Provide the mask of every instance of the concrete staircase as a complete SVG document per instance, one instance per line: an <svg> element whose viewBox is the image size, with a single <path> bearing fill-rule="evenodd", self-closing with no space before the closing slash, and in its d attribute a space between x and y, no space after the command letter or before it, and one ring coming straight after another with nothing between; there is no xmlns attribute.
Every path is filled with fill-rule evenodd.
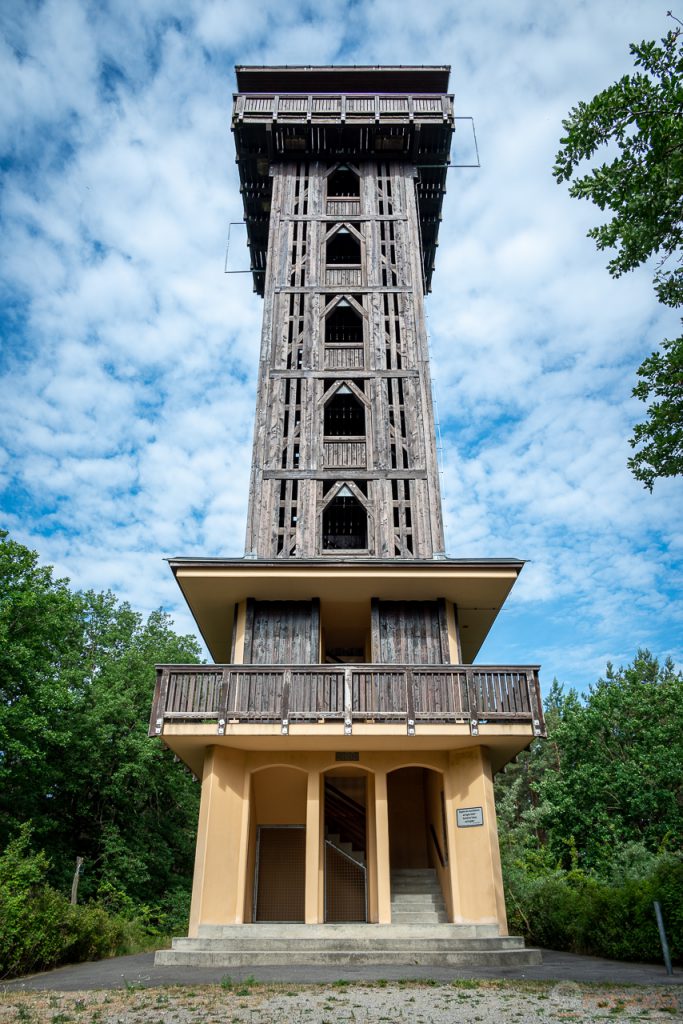
<svg viewBox="0 0 683 1024"><path fill-rule="evenodd" d="M393 871L391 875L391 903L392 925L421 925L447 923L448 917L439 882L434 869L408 869Z"/></svg>
<svg viewBox="0 0 683 1024"><path fill-rule="evenodd" d="M200 926L198 938L175 938L171 949L157 951L154 964L227 967L277 965L421 965L467 967L515 967L536 965L541 962L540 950L525 949L522 938L502 937L495 926L455 925L441 923L429 924L330 924L318 925L265 923L225 926Z"/></svg>
<svg viewBox="0 0 683 1024"><path fill-rule="evenodd" d="M365 857L364 853L358 850L354 849L351 843L344 841L338 833L328 833L325 838L330 844L361 866L365 867Z"/></svg>

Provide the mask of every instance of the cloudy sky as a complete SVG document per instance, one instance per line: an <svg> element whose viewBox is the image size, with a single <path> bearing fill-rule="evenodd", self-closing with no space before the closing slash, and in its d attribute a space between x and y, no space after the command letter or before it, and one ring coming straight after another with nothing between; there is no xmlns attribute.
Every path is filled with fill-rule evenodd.
<svg viewBox="0 0 683 1024"><path fill-rule="evenodd" d="M569 197L550 175L563 115L630 68L629 41L661 37L671 25L665 5L641 0L436 2L417 4L409 0L292 0L136 0L4 0L0 57L2 337L0 396L0 485L3 525L81 588L111 589L143 613L163 605L184 632L193 626L163 557L242 555L261 305L247 275L223 273L228 224L243 216L229 125L234 63L450 64L458 114L474 117L482 169L451 169L429 312L436 396L441 424L448 553L456 557L515 556L529 561L478 660L501 663L542 663L545 687L554 676L583 690L612 662L628 663L639 645L683 661L680 593L683 481L661 481L650 496L625 469L630 431L643 409L630 395L637 366L662 338L679 332L676 316L656 306L649 267L613 282L586 234L598 211ZM460 121L455 162L471 162L471 128ZM230 265L245 265L244 234L234 228Z"/></svg>

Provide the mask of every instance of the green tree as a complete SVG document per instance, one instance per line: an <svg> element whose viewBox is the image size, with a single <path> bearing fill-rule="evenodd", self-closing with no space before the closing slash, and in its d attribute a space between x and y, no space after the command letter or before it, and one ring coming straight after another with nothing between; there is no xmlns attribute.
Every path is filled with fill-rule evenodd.
<svg viewBox="0 0 683 1024"><path fill-rule="evenodd" d="M569 868L577 865L607 877L611 872L616 854L634 841L653 853L664 848L683 850L683 676L668 659L663 666L648 651L639 651L632 665L616 670L609 666L605 675L586 694L584 703L574 699L550 734L557 750L557 766L543 774L536 787L541 812L539 823L547 835L547 848L553 862Z"/></svg>
<svg viewBox="0 0 683 1024"><path fill-rule="evenodd" d="M86 899L104 886L128 899L150 903L162 900L169 892L187 890L191 876L199 787L163 746L146 738L156 662L198 662L200 652L195 638L176 636L165 613L154 612L146 620L110 593L74 593L46 567L39 566L37 555L3 535L0 539L0 847L18 833L22 822L31 821L35 845L49 855L49 879L62 892L69 892L75 856L85 857L85 871L80 891Z"/></svg>
<svg viewBox="0 0 683 1024"><path fill-rule="evenodd" d="M557 182L571 181L570 196L592 200L602 211L609 210L612 218L588 231L599 250L615 249L607 270L616 278L655 257L654 288L660 302L678 309L683 303L683 48L679 28L668 33L659 45L653 41L630 45L636 70L596 95L590 102L580 102L563 122L564 133L553 172ZM641 379L632 394L646 403L651 402L644 422L636 426L630 444L637 451L628 463L632 473L651 491L656 478L683 474L683 337L665 341L661 352L653 353L637 371ZM579 173L579 167L606 147L609 159L585 173Z"/></svg>

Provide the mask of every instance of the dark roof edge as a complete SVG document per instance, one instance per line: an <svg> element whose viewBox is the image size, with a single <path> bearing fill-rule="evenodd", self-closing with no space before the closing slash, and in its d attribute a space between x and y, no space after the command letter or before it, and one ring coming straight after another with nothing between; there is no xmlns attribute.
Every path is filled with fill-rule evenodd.
<svg viewBox="0 0 683 1024"><path fill-rule="evenodd" d="M275 91L279 90L297 92L406 92L447 93L451 67L447 65L408 66L394 65L318 66L258 66L236 65L235 69L238 91L243 92Z"/></svg>
<svg viewBox="0 0 683 1024"><path fill-rule="evenodd" d="M309 567L349 568L360 567L433 568L450 567L454 568L479 566L490 568L498 566L508 568L522 568L527 561L514 558L452 558L448 557L429 559L365 559L357 558L344 560L339 558L330 559L326 558L268 559L243 557L239 558L206 557L200 558L178 556L165 559L172 569L187 567L218 568L223 567L241 567L304 568Z"/></svg>

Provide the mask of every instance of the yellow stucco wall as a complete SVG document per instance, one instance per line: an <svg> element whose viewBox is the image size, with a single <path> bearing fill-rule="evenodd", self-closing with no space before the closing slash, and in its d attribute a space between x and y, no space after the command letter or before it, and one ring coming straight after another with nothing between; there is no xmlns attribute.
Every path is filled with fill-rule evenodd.
<svg viewBox="0 0 683 1024"><path fill-rule="evenodd" d="M421 867L424 856L436 868L452 922L494 924L507 933L490 764L485 747L463 751L420 752L418 758L406 751L363 751L351 771L367 773L367 809L368 915L371 922L391 922L391 870L390 821L400 822L405 832L400 860L413 866ZM250 920L253 883L256 825L307 824L305 918L307 924L323 921L323 780L326 772L344 770L331 751L293 752L277 758L269 751L245 751L216 746L207 748L203 778L189 934L195 935L200 924L230 924ZM431 821L438 836L442 836L441 790L443 786L446 812L448 863L444 869L430 853L426 827ZM481 806L484 825L470 828L457 828L457 809ZM410 808L419 800L422 837L412 844ZM401 790L399 768L430 768L425 774L410 770L402 775L411 785ZM420 863L410 862L413 855Z"/></svg>

